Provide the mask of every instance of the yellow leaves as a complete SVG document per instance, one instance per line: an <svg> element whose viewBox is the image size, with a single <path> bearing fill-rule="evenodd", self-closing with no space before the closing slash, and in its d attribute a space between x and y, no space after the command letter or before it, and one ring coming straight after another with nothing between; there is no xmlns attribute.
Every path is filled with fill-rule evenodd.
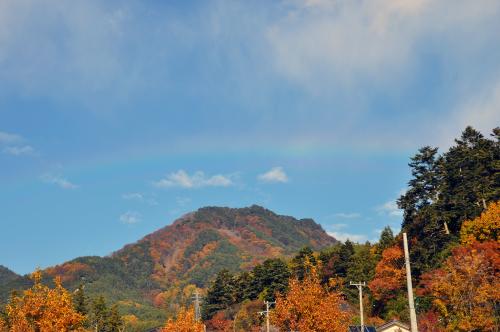
<svg viewBox="0 0 500 332"><path fill-rule="evenodd" d="M176 320L170 319L167 322L165 326L162 330L162 332L203 332L204 328L202 323L195 320L195 314L193 308L189 309L181 308L177 316Z"/></svg>
<svg viewBox="0 0 500 332"><path fill-rule="evenodd" d="M274 325L283 330L298 330L302 332L326 332L347 331L351 318L351 314L341 309L344 302L341 293L336 291L329 291L322 286L316 270L313 268L310 274L305 276L302 282L295 278L291 279L289 285L289 292L285 295L278 295L276 299L276 306L271 315L271 319Z"/></svg>
<svg viewBox="0 0 500 332"><path fill-rule="evenodd" d="M42 276L41 271L37 270L30 276L34 282L33 287L23 292L22 296L13 296L6 308L6 312L11 332L18 331L28 332L33 331L46 332L76 330L85 318L74 310L72 300L70 294L62 286L60 280L56 279L55 282L56 286L52 289L46 286L41 283Z"/></svg>
<svg viewBox="0 0 500 332"><path fill-rule="evenodd" d="M483 242L491 240L496 241L500 241L500 201L490 203L487 209L478 217L473 220L467 220L462 225L460 233L461 242L464 244L471 244L475 241Z"/></svg>

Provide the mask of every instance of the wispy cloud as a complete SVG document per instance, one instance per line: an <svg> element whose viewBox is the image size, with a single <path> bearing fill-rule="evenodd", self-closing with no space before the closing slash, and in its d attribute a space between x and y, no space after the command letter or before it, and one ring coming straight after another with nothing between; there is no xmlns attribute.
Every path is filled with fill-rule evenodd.
<svg viewBox="0 0 500 332"><path fill-rule="evenodd" d="M178 172L171 173L164 178L157 181L152 184L155 186L161 188L169 188L176 187L188 189L192 189L206 187L226 187L234 185L233 179L233 175L225 175L219 174L211 176L206 175L203 171L197 171L191 175L183 170L176 171Z"/></svg>
<svg viewBox="0 0 500 332"><path fill-rule="evenodd" d="M327 232L329 235L340 241L344 241L349 240L355 242L361 243L362 242L366 242L368 239L366 235L360 234L355 234L343 232L333 231L329 232Z"/></svg>
<svg viewBox="0 0 500 332"><path fill-rule="evenodd" d="M334 218L347 219L356 219L361 217L361 214L356 212L345 213L341 212L342 213L336 213L332 215Z"/></svg>
<svg viewBox="0 0 500 332"><path fill-rule="evenodd" d="M35 151L34 150L31 146L27 145L23 145L25 146L10 146L6 147L2 150L4 153L16 156L27 155L33 155Z"/></svg>
<svg viewBox="0 0 500 332"><path fill-rule="evenodd" d="M59 186L60 188L65 189L71 190L79 188L79 186L71 182L65 178L59 175L47 174L45 174L41 176L41 180L46 183L53 184Z"/></svg>
<svg viewBox="0 0 500 332"><path fill-rule="evenodd" d="M157 200L149 195L138 192L134 192L130 193L126 193L121 195L124 200L128 200L142 202L151 205L158 205L158 204Z"/></svg>
<svg viewBox="0 0 500 332"><path fill-rule="evenodd" d="M403 210L399 209L395 200L390 200L379 206L375 209L381 214L384 214L393 217L401 217L403 214Z"/></svg>
<svg viewBox="0 0 500 332"><path fill-rule="evenodd" d="M139 212L133 211L128 211L120 215L119 219L122 223L127 224L134 224L138 223L142 220L142 216Z"/></svg>
<svg viewBox="0 0 500 332"><path fill-rule="evenodd" d="M19 135L0 131L0 144L8 144L19 143L23 141L22 137Z"/></svg>
<svg viewBox="0 0 500 332"><path fill-rule="evenodd" d="M15 156L30 155L35 155L35 150L32 146L25 144L25 139L21 135L0 131L0 147L3 146L2 151L3 153Z"/></svg>
<svg viewBox="0 0 500 332"><path fill-rule="evenodd" d="M284 167L273 167L273 168L266 172L257 176L258 180L265 183L286 183L290 180L289 179L283 168Z"/></svg>

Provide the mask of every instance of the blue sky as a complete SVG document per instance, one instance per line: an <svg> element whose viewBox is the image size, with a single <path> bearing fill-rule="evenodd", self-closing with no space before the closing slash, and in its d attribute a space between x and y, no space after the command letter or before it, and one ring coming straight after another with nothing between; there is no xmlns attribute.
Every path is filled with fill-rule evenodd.
<svg viewBox="0 0 500 332"><path fill-rule="evenodd" d="M409 180L408 159L420 147L427 144L446 149L469 123L487 135L500 121L500 2L487 0L420 0L192 1L65 1L3 0L0 9L0 263L21 274L83 255L105 255L171 222L184 213L208 205L240 207L258 203L281 214L313 218L338 239L373 240L386 224L398 230L402 216L393 203Z"/></svg>

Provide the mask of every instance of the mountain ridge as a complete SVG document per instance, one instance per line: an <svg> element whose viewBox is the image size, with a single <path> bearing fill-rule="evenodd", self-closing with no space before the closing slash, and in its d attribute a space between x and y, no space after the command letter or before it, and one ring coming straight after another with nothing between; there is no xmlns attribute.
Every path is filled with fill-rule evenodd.
<svg viewBox="0 0 500 332"><path fill-rule="evenodd" d="M247 271L267 259L290 256L306 245L317 250L336 244L336 240L325 232L321 226L309 218L301 219L278 214L256 204L248 207L238 208L207 206L186 214L171 223L106 256L84 256L44 269L45 281L49 283L55 277L60 277L64 286L72 290L85 282L87 294L91 295L104 294L110 301L119 303L123 312L145 317L141 311L147 310L149 316L158 317L165 314L162 310L170 303L181 303L186 300L180 290L206 287L213 276L223 268L234 272ZM14 288L21 289L30 284L27 276L15 276L6 272L10 277L9 282L0 281L0 300L6 301L9 292Z"/></svg>

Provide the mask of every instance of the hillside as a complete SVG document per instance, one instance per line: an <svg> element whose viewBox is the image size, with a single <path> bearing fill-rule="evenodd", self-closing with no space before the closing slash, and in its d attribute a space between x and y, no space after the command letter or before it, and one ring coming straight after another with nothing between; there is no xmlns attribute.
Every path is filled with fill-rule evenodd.
<svg viewBox="0 0 500 332"><path fill-rule="evenodd" d="M244 208L206 207L185 215L171 224L145 237L134 244L130 244L107 257L81 257L45 270L47 281L56 276L61 277L64 285L71 290L85 282L87 295L104 294L109 301L118 302L124 312L135 314L142 318L153 318L163 315L163 311L153 309L165 307L167 303L183 302L187 297L180 290L206 287L209 280L220 270L227 269L233 272L247 270L269 258L289 256L306 245L316 250L335 244L336 240L328 235L322 228L311 219L298 220L293 217L278 215L262 207L254 205ZM9 289L22 287L26 282L26 277L17 279L6 271L5 275L10 275ZM6 300L8 293L3 288L2 300Z"/></svg>

